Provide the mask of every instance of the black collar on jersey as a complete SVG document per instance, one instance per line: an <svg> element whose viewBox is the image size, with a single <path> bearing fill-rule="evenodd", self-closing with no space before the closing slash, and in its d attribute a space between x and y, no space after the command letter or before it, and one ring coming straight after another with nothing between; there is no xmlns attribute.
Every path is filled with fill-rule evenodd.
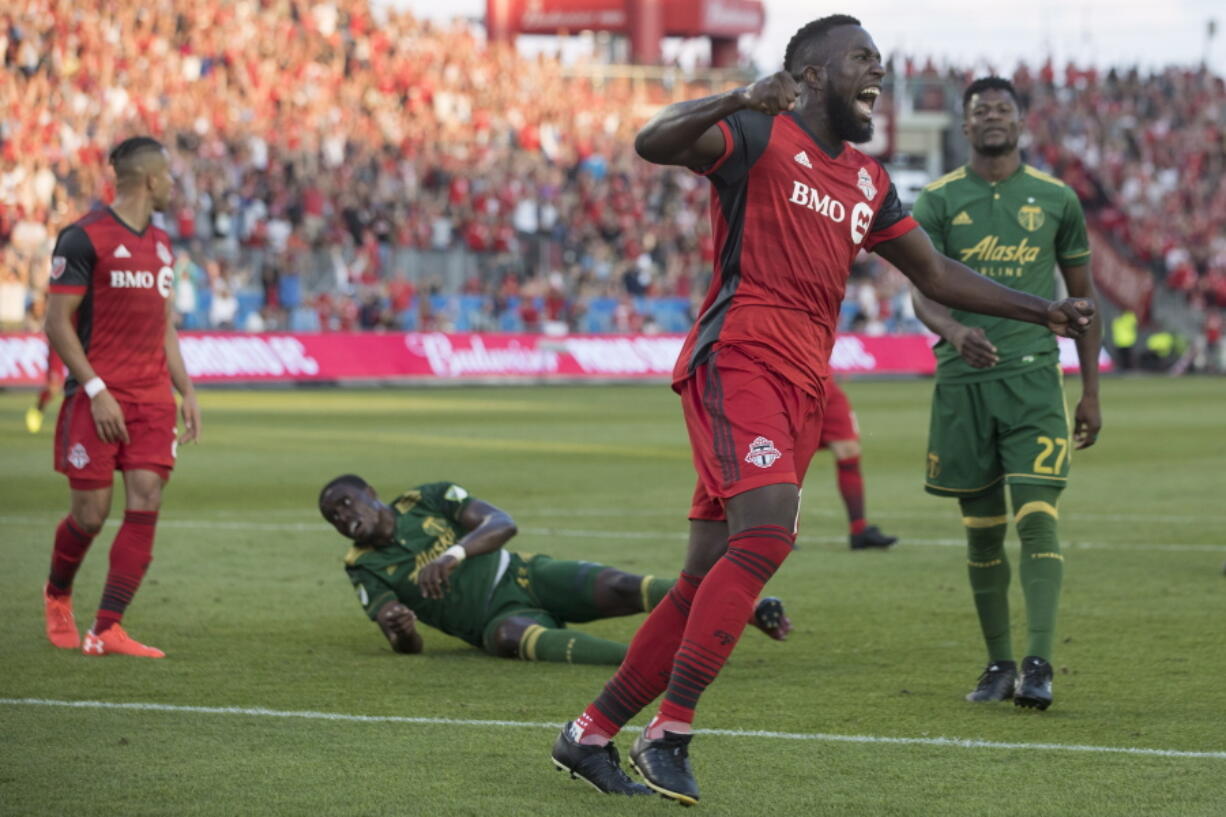
<svg viewBox="0 0 1226 817"><path fill-rule="evenodd" d="M837 149L831 149L818 137L814 133L795 111L789 111L788 115L814 142L827 156L833 159L838 158L843 151L843 143L839 143Z"/></svg>
<svg viewBox="0 0 1226 817"><path fill-rule="evenodd" d="M135 236L143 238L149 227L152 223L152 214L144 229L137 231L109 206L109 205L104 208L117 223L123 227Z"/></svg>

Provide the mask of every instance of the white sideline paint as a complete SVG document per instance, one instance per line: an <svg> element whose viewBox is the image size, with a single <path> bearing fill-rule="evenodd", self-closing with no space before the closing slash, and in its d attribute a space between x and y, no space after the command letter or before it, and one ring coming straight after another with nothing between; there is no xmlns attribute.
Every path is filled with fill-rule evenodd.
<svg viewBox="0 0 1226 817"><path fill-rule="evenodd" d="M0 698L0 703L5 705L120 710L306 719L343 722L492 727L511 727L556 730L562 726L556 723L398 716L378 716L306 711L286 711L263 708L211 707L131 702L75 701L29 698ZM1114 754L1154 757L1195 758L1226 760L1226 751L1199 751L1045 743L1020 743L951 738L916 738L717 729L698 729L697 734L729 737L843 743L910 745L974 749L1016 749Z"/></svg>
<svg viewBox="0 0 1226 817"><path fill-rule="evenodd" d="M174 519L158 519L159 529L207 529L240 531L323 532L332 530L325 522L272 522ZM684 542L688 536L681 530L672 534L646 531L593 530L581 529L519 527L521 534L533 536L597 539L647 540ZM1067 550L1086 550L1107 549L1119 551L1162 552L1177 551L1226 553L1226 545L1207 544L1147 543L1136 544L1074 541L1063 542L1061 547ZM901 546L966 547L965 539L922 538L906 537ZM0 523L36 526L54 526L58 520L48 517L0 516ZM847 537L807 536L801 533L800 544L825 544L846 545ZM120 525L120 520L110 519L105 524L108 528Z"/></svg>

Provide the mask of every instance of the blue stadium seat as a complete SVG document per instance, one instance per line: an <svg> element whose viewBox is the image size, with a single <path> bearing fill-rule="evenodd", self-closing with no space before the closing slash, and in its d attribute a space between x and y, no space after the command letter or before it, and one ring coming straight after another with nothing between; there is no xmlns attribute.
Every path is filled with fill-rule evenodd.
<svg viewBox="0 0 1226 817"><path fill-rule="evenodd" d="M308 307L301 306L290 311L288 330L294 332L319 332L321 328L318 314L315 309Z"/></svg>

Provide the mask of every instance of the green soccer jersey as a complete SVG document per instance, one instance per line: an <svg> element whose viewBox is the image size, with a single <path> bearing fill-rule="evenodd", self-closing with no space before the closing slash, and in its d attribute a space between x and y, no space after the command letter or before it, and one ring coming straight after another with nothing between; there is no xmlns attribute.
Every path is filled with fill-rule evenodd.
<svg viewBox="0 0 1226 817"><path fill-rule="evenodd" d="M1048 299L1054 298L1056 265L1077 266L1089 263L1090 251L1082 208L1073 190L1059 180L1023 163L1015 173L1001 182L988 182L965 165L928 185L914 203L913 215L930 236L937 250L1001 284ZM952 309L954 319L967 326L982 328L999 353L999 364L988 369L976 369L963 360L953 345L942 339L935 347L938 380L950 383L995 379L1040 366L1055 364L1059 357L1054 336L1045 326Z"/></svg>
<svg viewBox="0 0 1226 817"><path fill-rule="evenodd" d="M450 576L448 589L442 599L426 599L417 583L418 572L465 534L458 517L471 498L461 486L448 482L422 485L399 496L390 505L395 514L394 544L379 548L353 546L345 557L346 570L369 617L374 620L379 609L388 602L399 599L415 612L421 622L480 647L487 605L506 555L502 550L467 558Z"/></svg>

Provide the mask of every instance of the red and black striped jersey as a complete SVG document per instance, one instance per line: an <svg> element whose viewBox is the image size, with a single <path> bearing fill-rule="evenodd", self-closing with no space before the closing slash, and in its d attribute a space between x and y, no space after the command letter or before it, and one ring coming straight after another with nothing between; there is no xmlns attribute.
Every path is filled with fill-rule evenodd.
<svg viewBox="0 0 1226 817"><path fill-rule="evenodd" d="M52 260L50 288L51 293L84 295L75 316L76 332L92 367L117 399L151 403L173 401L165 352L168 301L174 286L173 257L168 233L151 223L138 233L126 224L109 208L98 208L65 229L58 236ZM71 394L78 384L71 377L65 385L65 394Z"/></svg>
<svg viewBox="0 0 1226 817"><path fill-rule="evenodd" d="M902 206L886 171L878 162L846 143L832 156L793 112L774 117L754 111L739 111L718 123L725 136L725 153L712 165L697 171L708 177L714 188L710 209L716 252L714 274L699 317L686 340L674 371L674 383L685 380L716 346L734 345L815 396L821 396L848 274L856 254L919 227Z"/></svg>

